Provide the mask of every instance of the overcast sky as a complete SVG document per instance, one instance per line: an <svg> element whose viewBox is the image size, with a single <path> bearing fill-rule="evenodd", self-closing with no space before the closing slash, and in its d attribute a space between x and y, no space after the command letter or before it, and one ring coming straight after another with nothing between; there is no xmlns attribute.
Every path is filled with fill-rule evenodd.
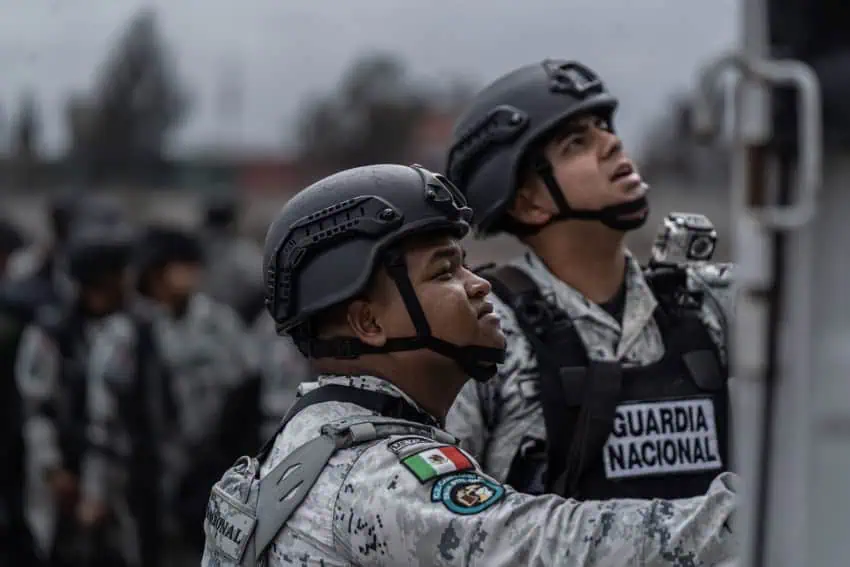
<svg viewBox="0 0 850 567"><path fill-rule="evenodd" d="M136 9L147 4L157 7L163 31L178 58L179 69L197 99L191 119L180 134L180 146L192 148L214 142L225 130L238 142L272 150L282 147L301 100L332 86L349 63L363 52L380 49L396 53L408 63L413 74L426 79L448 73L463 74L482 84L517 66L547 57L577 58L597 69L623 100L617 124L629 144L639 144L641 129L662 115L672 93L694 84L696 66L732 45L737 35L737 0L431 0L425 3L406 0L167 0L143 2L131 0L0 0L0 103L14 105L23 89L33 87L43 103L45 145L54 150L63 146L61 103L69 92L88 89L92 85L97 67ZM225 66L239 66L245 86L242 118L223 125L213 115Z"/></svg>

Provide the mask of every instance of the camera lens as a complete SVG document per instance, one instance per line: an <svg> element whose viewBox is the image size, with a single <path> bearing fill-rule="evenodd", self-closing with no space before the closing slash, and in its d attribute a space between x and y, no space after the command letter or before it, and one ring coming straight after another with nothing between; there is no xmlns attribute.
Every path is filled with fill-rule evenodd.
<svg viewBox="0 0 850 567"><path fill-rule="evenodd" d="M715 243L709 236L697 236L692 241L688 249L688 260L701 261L709 259L713 254Z"/></svg>

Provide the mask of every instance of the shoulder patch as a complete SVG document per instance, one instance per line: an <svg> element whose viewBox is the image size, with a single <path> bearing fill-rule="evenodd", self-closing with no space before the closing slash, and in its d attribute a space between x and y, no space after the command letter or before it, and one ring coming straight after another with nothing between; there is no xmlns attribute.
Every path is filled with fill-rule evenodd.
<svg viewBox="0 0 850 567"><path fill-rule="evenodd" d="M401 463L422 483L448 474L477 469L476 465L465 453L455 446L443 444L437 444L429 446L422 444L415 444L416 452L412 452L401 459Z"/></svg>
<svg viewBox="0 0 850 567"><path fill-rule="evenodd" d="M506 495L504 486L482 475L475 473L465 473L463 474L455 474L439 479L432 488L431 498L432 502L442 502L445 507L452 512L461 515L472 515L477 514L494 505Z"/></svg>

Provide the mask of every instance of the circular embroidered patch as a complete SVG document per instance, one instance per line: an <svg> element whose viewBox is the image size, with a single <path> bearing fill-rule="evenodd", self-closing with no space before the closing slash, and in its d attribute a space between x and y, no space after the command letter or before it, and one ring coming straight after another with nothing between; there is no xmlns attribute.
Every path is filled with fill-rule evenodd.
<svg viewBox="0 0 850 567"><path fill-rule="evenodd" d="M442 502L448 510L461 515L472 515L480 513L498 502L506 494L503 486L476 473L465 473L447 476L436 481L432 488L431 502Z"/></svg>

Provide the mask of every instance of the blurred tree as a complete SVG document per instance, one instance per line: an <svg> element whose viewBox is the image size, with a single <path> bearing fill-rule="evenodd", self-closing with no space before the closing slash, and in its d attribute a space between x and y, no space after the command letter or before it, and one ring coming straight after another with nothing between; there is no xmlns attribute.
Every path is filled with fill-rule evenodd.
<svg viewBox="0 0 850 567"><path fill-rule="evenodd" d="M112 179L160 180L167 167L166 148L170 137L181 124L189 109L188 97L179 80L173 58L166 48L158 28L155 13L150 9L144 9L135 16L102 68L91 106L90 122L85 136L76 136L75 142L88 147L72 149L73 155L86 156L87 170L94 182Z"/></svg>
<svg viewBox="0 0 850 567"><path fill-rule="evenodd" d="M303 108L297 131L301 159L319 170L339 169L380 162L404 162L409 154L409 145L421 122L438 109L454 108L465 102L472 91L465 82L455 79L439 85L430 84L425 86L411 79L403 63L392 55L378 53L364 56L355 62L343 76L337 88L324 96L312 97Z"/></svg>

